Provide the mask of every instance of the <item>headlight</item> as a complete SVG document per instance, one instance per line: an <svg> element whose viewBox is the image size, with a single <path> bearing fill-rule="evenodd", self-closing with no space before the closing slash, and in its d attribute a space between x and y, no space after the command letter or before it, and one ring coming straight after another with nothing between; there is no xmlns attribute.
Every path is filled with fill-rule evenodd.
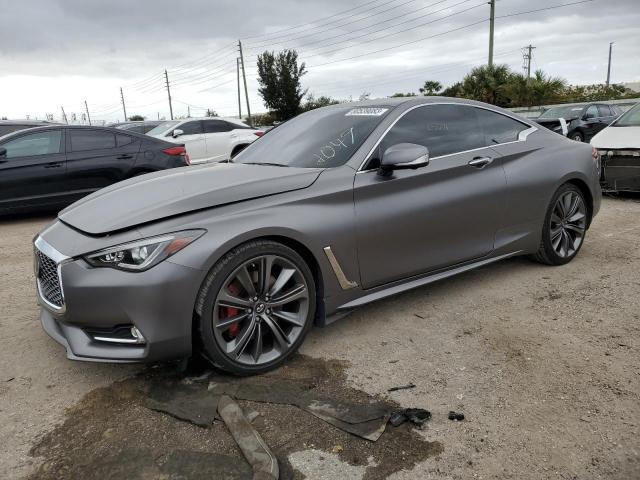
<svg viewBox="0 0 640 480"><path fill-rule="evenodd" d="M152 237L104 249L84 256L84 260L94 267L106 267L129 271L143 271L151 268L179 251L204 234L206 230L190 230Z"/></svg>

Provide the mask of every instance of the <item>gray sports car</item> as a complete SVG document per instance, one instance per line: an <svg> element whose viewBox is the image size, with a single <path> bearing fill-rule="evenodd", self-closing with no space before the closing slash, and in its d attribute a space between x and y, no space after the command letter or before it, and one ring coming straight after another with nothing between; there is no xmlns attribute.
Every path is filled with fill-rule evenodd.
<svg viewBox="0 0 640 480"><path fill-rule="evenodd" d="M472 101L439 97L418 97L336 105L311 111L274 128L228 163L181 168L149 174L104 188L67 208L35 238L35 266L43 329L64 346L70 359L121 362L151 361L187 357L197 350L222 369L241 375L262 372L283 363L299 346L313 324L323 326L361 305L508 257L527 254L548 265L564 265L577 255L601 200L598 156L589 145L573 142L500 108Z"/></svg>

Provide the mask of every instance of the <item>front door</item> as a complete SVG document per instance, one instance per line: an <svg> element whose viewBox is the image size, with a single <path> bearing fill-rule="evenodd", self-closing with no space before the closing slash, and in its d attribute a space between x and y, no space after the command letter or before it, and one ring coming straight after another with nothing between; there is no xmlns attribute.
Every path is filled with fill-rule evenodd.
<svg viewBox="0 0 640 480"><path fill-rule="evenodd" d="M64 149L64 134L61 128L20 134L5 141L0 146L6 149L6 155L0 156L0 211L13 208L26 208L65 203L68 194L65 182L66 163Z"/></svg>
<svg viewBox="0 0 640 480"><path fill-rule="evenodd" d="M506 180L498 153L487 146L490 142L480 124L478 111L475 107L453 104L434 104L417 107L405 114L384 137L363 171L355 174L354 191L358 245L358 257L363 288L369 288L484 256L493 251L495 234L505 205ZM397 170L389 177L380 176L376 171L378 160L385 150L393 145L406 142L424 145L429 149L431 160L428 166L414 170Z"/></svg>

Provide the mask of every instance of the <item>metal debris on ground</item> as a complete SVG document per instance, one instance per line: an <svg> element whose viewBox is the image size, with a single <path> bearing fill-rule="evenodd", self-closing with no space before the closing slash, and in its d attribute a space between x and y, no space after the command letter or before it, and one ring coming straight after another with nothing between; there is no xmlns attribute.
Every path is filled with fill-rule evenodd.
<svg viewBox="0 0 640 480"><path fill-rule="evenodd" d="M387 390L388 392L392 392L402 390L415 388L417 386L416 385L412 383L408 383L410 384L400 386L392 387Z"/></svg>
<svg viewBox="0 0 640 480"><path fill-rule="evenodd" d="M249 422L236 402L230 397L226 395L222 395L219 400L218 405L218 411L234 439L248 462L252 467L254 473L253 480L278 480L279 476L279 469L277 459L262 438Z"/></svg>
<svg viewBox="0 0 640 480"><path fill-rule="evenodd" d="M465 419L465 417L463 413L452 411L450 411L448 415L448 419L450 420L457 421L461 421Z"/></svg>
<svg viewBox="0 0 640 480"><path fill-rule="evenodd" d="M412 423L417 426L423 426L431 417L431 412L427 410L418 408L408 408L393 413L390 418L389 422L392 426L396 427L408 421Z"/></svg>

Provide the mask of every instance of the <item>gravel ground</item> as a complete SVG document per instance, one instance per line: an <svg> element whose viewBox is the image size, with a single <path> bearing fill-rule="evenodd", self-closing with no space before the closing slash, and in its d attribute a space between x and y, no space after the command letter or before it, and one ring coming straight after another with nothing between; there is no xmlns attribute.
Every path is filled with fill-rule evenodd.
<svg viewBox="0 0 640 480"><path fill-rule="evenodd" d="M640 477L640 204L637 198L606 198L579 256L569 265L552 269L517 258L487 267L365 307L326 329L312 331L301 350L303 354L282 374L309 375L339 396L359 392L371 399L384 398L405 406L431 409L433 418L422 431L389 432L374 447L314 420L272 405L242 405L261 412L256 427L269 440L291 437L276 449L296 478L323 479L414 478L625 479ZM157 450L190 448L213 453L238 454L218 425L214 442L206 431L140 407L135 394L146 381L141 367L68 362L62 349L40 329L33 287L30 240L51 218L25 217L0 220L0 283L0 366L0 478L86 478L92 461L92 446L114 450L135 441ZM136 424L135 429L116 429L118 412ZM464 422L448 421L448 410L465 412ZM171 478L142 468L139 478ZM389 387L413 383L417 387L387 394ZM327 368L315 370L309 356ZM85 469L77 468L77 458L85 458ZM134 466L138 456L125 461Z"/></svg>

